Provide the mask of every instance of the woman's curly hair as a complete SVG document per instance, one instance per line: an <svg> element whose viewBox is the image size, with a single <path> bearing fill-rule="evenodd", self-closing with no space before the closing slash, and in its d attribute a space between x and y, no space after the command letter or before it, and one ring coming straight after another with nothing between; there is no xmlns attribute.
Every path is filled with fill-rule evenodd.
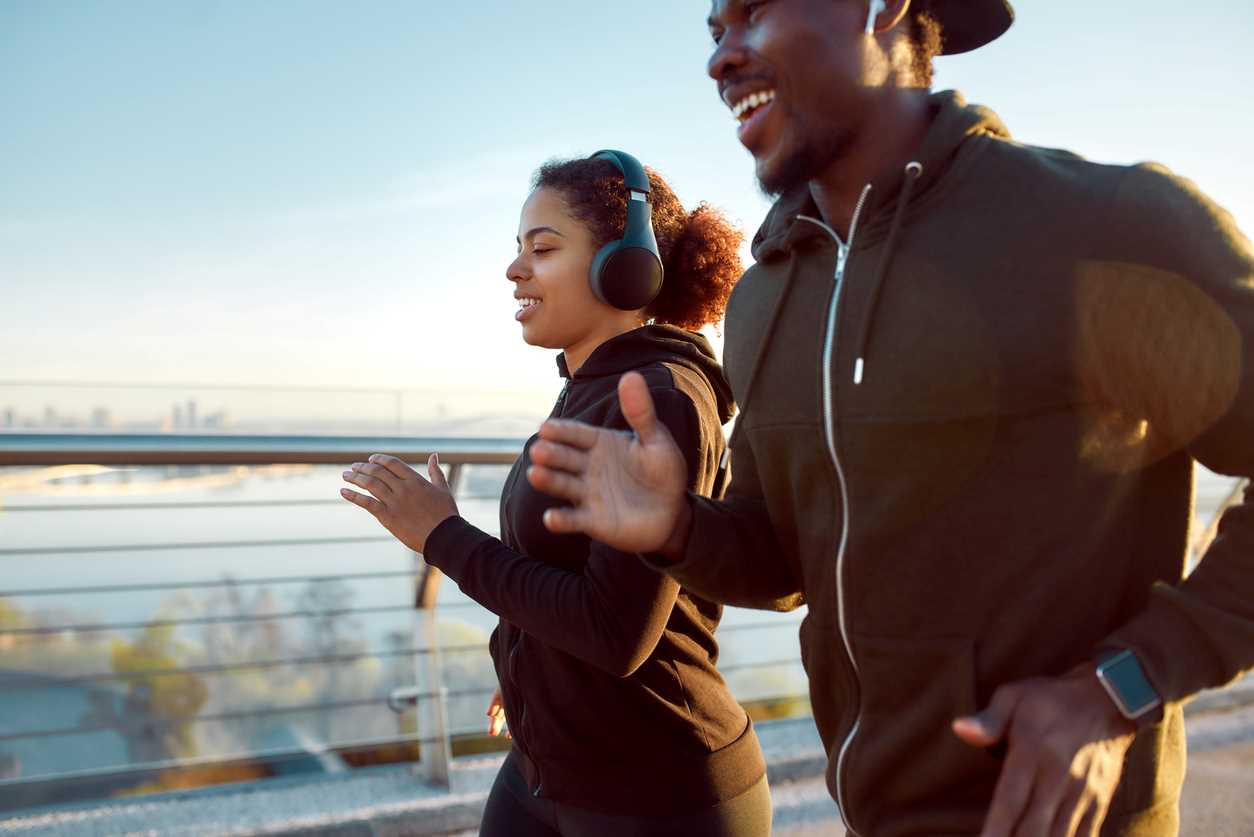
<svg viewBox="0 0 1254 837"><path fill-rule="evenodd" d="M732 289L742 272L739 250L744 234L730 223L722 212L701 202L691 213L686 211L667 183L653 169L645 168L651 184L652 222L665 272L660 294L644 313L654 320L694 331L721 320ZM533 188L551 188L560 194L575 218L590 228L597 247L621 238L625 226L627 199L621 172L607 159L580 159L547 161L533 177Z"/></svg>

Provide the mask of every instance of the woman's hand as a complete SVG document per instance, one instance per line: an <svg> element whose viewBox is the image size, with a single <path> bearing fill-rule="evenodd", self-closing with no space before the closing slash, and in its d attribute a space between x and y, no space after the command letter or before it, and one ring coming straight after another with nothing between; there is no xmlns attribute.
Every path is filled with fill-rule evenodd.
<svg viewBox="0 0 1254 837"><path fill-rule="evenodd" d="M428 535L442 521L458 514L456 503L440 468L437 454L432 454L428 461L429 481L396 457L384 454L372 454L366 463L355 463L342 475L344 480L369 492L371 497L343 487L341 496L372 513L380 523L400 541L415 552L423 553Z"/></svg>
<svg viewBox="0 0 1254 837"><path fill-rule="evenodd" d="M501 735L503 731L506 739L513 737L506 727L507 722L499 686L495 691L486 713L490 719L488 730L489 735L495 737Z"/></svg>

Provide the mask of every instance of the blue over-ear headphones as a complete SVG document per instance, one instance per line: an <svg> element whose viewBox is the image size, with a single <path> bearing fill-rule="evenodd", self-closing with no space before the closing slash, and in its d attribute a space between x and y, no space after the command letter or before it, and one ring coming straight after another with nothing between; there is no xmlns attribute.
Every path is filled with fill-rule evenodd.
<svg viewBox="0 0 1254 837"><path fill-rule="evenodd" d="M590 157L610 160L622 174L627 192L626 222L622 238L604 245L595 255L590 268L590 282L594 295L607 304L623 310L635 310L647 306L657 297L662 285L664 271L651 221L650 183L643 166L636 158L622 151L601 150Z"/></svg>

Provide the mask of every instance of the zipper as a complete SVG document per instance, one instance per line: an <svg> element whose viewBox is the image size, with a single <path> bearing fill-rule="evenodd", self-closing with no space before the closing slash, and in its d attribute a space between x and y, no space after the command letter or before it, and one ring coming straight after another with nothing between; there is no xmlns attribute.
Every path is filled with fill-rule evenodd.
<svg viewBox="0 0 1254 837"><path fill-rule="evenodd" d="M842 515L842 528L838 546L835 574L838 623L844 648L852 668L856 686L858 671L849 634L844 599L843 570L850 526L847 482L837 451L833 404L832 369L838 308L842 294L846 266L855 237L860 216L872 187L868 183L862 191L851 219L848 242L844 242L830 226L818 219L802 215L797 216L799 220L810 222L822 228L839 245L824 339L821 369L823 377L823 406L826 442L836 473L840 492ZM837 807L846 830L857 837L857 833L851 824L844 795L843 772L846 756L860 726L860 712L838 751L835 778Z"/></svg>
<svg viewBox="0 0 1254 837"><path fill-rule="evenodd" d="M521 644L522 633L520 629L515 641L511 648L507 667L517 693L517 703L518 711L517 726L510 720L510 727L513 738L513 743L530 761L535 772L536 780L536 786L532 793L534 797L540 798L543 792L540 766L535 757L530 754L526 745L524 730L527 704L523 697L517 674L518 668L518 650Z"/></svg>
<svg viewBox="0 0 1254 837"><path fill-rule="evenodd" d="M517 729L513 729L511 722L511 729L515 743L525 752L526 748L521 745L523 722L525 715L525 702L522 697L517 673L518 669L518 650L521 643L521 631L516 630L513 643L510 648L507 669L517 694L517 700L519 711Z"/></svg>
<svg viewBox="0 0 1254 837"><path fill-rule="evenodd" d="M529 754L524 743L525 738L524 729L527 704L521 693L518 676L518 651L523 633L519 628L517 637L510 651L509 664L510 675L514 682L518 695L519 715L517 728L513 730L514 744L530 759L536 775L536 788L531 792L533 796L538 798L542 796L542 781L540 768L534 757ZM560 418L562 414L562 410L574 378L567 378L556 401L553 411L553 416Z"/></svg>
<svg viewBox="0 0 1254 837"><path fill-rule="evenodd" d="M568 378L564 384L555 404L554 409L554 416L560 418L562 415L562 409L572 383L572 379Z"/></svg>

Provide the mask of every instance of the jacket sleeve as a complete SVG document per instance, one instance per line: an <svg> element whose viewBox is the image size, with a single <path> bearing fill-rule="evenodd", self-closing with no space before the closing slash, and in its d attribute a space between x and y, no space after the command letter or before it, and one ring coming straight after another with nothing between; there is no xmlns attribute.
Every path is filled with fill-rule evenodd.
<svg viewBox="0 0 1254 837"><path fill-rule="evenodd" d="M1234 476L1254 477L1254 254L1232 219L1190 184L1155 165L1130 168L1114 198L1110 229L1117 259L1087 265L1080 292L1089 310L1115 311L1080 341L1094 347L1095 386L1108 402L1133 419L1148 463L1183 450L1213 471ZM1143 610L1108 636L1102 645L1132 649L1165 701L1180 700L1206 688L1220 686L1254 667L1254 499L1249 495L1223 515L1218 534L1197 569L1181 583L1156 583Z"/></svg>
<svg viewBox="0 0 1254 837"><path fill-rule="evenodd" d="M594 541L582 573L572 572L524 555L456 516L441 523L428 538L425 559L451 577L466 595L538 639L581 660L622 678L631 675L653 652L664 631L680 588L676 581L645 566L628 553L622 553ZM695 482L698 438L695 409L687 397L671 389L653 392L660 419L685 449L691 486ZM614 427L627 425L617 413L609 422Z"/></svg>
<svg viewBox="0 0 1254 837"><path fill-rule="evenodd" d="M731 479L724 498L712 499L688 492L693 515L691 527L683 558L679 563L672 563L659 556L644 556L646 561L669 574L685 587L708 599L740 607L779 611L793 610L804 604L799 564L782 546L771 521L759 481L753 453L744 433L733 433L730 465Z"/></svg>

